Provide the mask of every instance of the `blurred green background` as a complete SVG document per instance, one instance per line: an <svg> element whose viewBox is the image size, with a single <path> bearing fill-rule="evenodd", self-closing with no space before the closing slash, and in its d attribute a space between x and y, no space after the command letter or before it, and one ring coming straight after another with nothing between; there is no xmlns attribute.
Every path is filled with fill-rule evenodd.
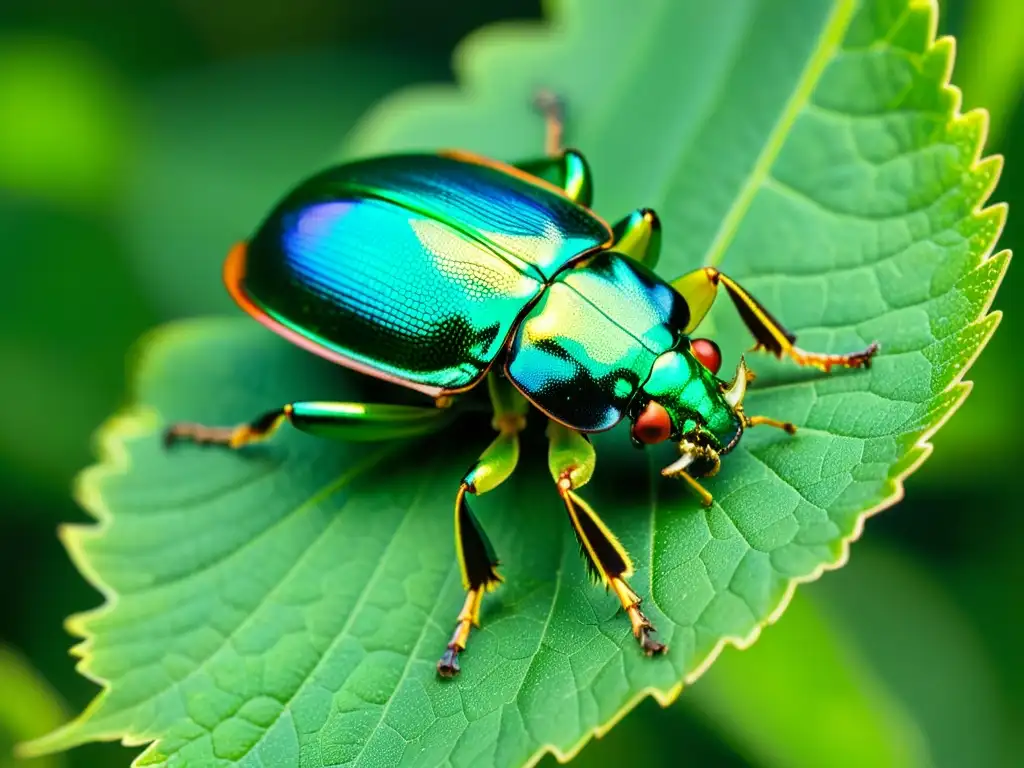
<svg viewBox="0 0 1024 768"><path fill-rule="evenodd" d="M491 20L539 18L540 1L272 0L3 0L0 4L0 345L0 585L0 766L13 765L10 744L44 732L84 707L99 689L75 673L63 617L98 605L100 598L75 571L55 534L58 523L87 521L68 493L74 473L90 462L90 434L125 399L125 352L140 334L166 319L232 310L219 282L220 259L231 241L248 231L282 191L336 153L349 127L378 98L403 85L451 80L450 52L460 37ZM1024 278L1011 269L995 306L1008 311L1001 329L970 374L975 392L936 439L936 453L907 484L907 500L870 522L846 569L800 591L840 632L851 676L864 676L907 712L937 766L1020 766L1024 717L1024 601L1023 515L1018 484L1022 425L1016 346L1024 321L1012 308L1024 295ZM772 647L785 643L786 619L766 635L758 667L742 673L758 690L746 715L731 707L727 726L711 687L702 695L700 684L665 712L650 701L580 755L580 764L603 765L627 761L641 743L649 765L801 766L799 729L773 747L745 734L760 705L788 699L784 676L771 669ZM1000 247L1024 249L1024 170L1024 4L1016 0L944 1L939 31L959 37L954 83L965 89L965 107L988 106L993 115L988 150L1006 154L1006 168L992 201L1010 201L1012 211ZM103 743L22 765L124 766L137 751ZM719 676L743 669L735 663Z"/></svg>

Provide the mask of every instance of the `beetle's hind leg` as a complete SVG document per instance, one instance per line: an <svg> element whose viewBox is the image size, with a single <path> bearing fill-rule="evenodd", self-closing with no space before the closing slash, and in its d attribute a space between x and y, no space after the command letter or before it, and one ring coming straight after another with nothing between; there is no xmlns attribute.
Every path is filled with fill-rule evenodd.
<svg viewBox="0 0 1024 768"><path fill-rule="evenodd" d="M561 100L551 91L541 90L535 97L535 107L544 115L546 128L544 157L515 163L515 167L562 189L569 198L582 205L590 207L593 197L593 186L591 170L585 158L578 150L562 147L564 107Z"/></svg>
<svg viewBox="0 0 1024 768"><path fill-rule="evenodd" d="M813 367L828 373L834 367L857 368L868 368L879 347L876 341L861 351L845 354L828 354L809 352L796 346L796 336L784 328L769 311L738 283L713 267L704 267L679 278L671 284L686 298L690 311L690 320L683 332L689 335L705 316L717 295L719 285L725 288L742 319L756 341L755 349L764 349L779 358L787 356L799 365Z"/></svg>
<svg viewBox="0 0 1024 768"><path fill-rule="evenodd" d="M499 434L462 479L455 501L455 529L456 551L464 587L467 593L463 607L457 617L454 631L444 653L436 666L441 677L453 677L460 672L459 654L465 650L472 627L480 627L480 611L484 594L498 586L502 580L496 569L499 563L492 545L468 503L467 495L481 495L494 489L510 477L517 465L519 454L519 434L525 426L525 414L529 404L506 380L493 373L488 376L488 388L494 410L493 426Z"/></svg>
<svg viewBox="0 0 1024 768"><path fill-rule="evenodd" d="M164 433L164 441L167 446L180 442L219 445L234 449L269 439L287 421L300 430L328 438L352 441L361 440L388 440L425 435L439 430L451 422L457 414L456 408L437 408L397 405L336 402L295 402L265 413L253 421L230 427L222 427L182 422L171 425Z"/></svg>
<svg viewBox="0 0 1024 768"><path fill-rule="evenodd" d="M563 144L565 117L565 104L563 99L554 91L547 89L539 89L534 96L534 107L543 115L545 122L545 152L548 157L554 158L559 156L564 149Z"/></svg>
<svg viewBox="0 0 1024 768"><path fill-rule="evenodd" d="M549 447L549 468L572 525L588 570L594 581L601 583L614 592L630 620L633 634L648 657L666 652L666 646L652 637L656 630L640 608L642 600L626 581L634 571L629 555L611 531L586 502L574 491L590 480L597 457L589 440L579 433L553 421L548 425Z"/></svg>

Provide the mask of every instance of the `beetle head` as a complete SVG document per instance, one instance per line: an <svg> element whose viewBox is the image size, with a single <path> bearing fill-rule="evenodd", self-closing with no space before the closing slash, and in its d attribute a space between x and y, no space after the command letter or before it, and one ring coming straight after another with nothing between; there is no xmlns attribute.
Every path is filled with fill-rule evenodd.
<svg viewBox="0 0 1024 768"><path fill-rule="evenodd" d="M671 440L678 443L680 458L665 468L662 474L673 475L684 471L697 476L717 473L720 457L733 449L739 441L747 422L743 412L743 401L751 375L742 358L731 382L722 381L687 350L676 349L662 354L655 363L650 378L645 383L630 415L633 422L631 437L636 446Z"/></svg>

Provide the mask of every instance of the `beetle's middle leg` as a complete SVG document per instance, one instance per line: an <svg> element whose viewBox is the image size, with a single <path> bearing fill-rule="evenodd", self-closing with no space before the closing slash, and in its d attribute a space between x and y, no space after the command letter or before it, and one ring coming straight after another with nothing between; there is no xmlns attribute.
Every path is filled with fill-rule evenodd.
<svg viewBox="0 0 1024 768"><path fill-rule="evenodd" d="M632 562L627 552L611 531L592 509L575 491L590 480L597 457L590 442L584 435L553 421L548 424L549 448L549 467L559 493L564 503L591 577L613 591L630 619L633 633L643 651L649 656L663 653L667 647L651 637L656 630L640 609L642 599L625 580L633 574Z"/></svg>
<svg viewBox="0 0 1024 768"><path fill-rule="evenodd" d="M466 648L471 629L480 626L480 611L484 594L498 586L502 580L496 569L499 563L491 543L468 503L467 494L476 496L489 492L508 479L517 465L519 454L519 434L525 426L525 414L529 404L505 379L492 372L488 377L488 388L494 412L492 425L499 434L462 479L455 501L455 528L456 550L464 587L467 593L465 602L456 620L455 628L446 650L437 664L438 673L444 677L452 677L460 672L459 655Z"/></svg>

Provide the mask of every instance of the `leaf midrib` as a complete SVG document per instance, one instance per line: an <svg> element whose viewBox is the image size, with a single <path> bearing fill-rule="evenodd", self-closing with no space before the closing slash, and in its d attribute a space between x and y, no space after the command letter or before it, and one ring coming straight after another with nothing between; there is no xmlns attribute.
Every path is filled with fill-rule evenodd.
<svg viewBox="0 0 1024 768"><path fill-rule="evenodd" d="M702 261L704 265L716 266L720 264L740 225L781 150L797 118L810 98L827 66L842 43L856 8L855 0L838 0L823 28L793 92L785 105L752 169L723 219L708 248Z"/></svg>
<svg viewBox="0 0 1024 768"><path fill-rule="evenodd" d="M708 118L721 103L721 99L727 94L730 75L735 70L743 55L746 41L752 31L757 15L755 11L751 11L746 21L746 26L743 33L736 35L729 65L723 72L723 76L719 80L714 96L705 100L704 110L700 117L694 119L689 142L678 142L678 149L674 152L671 161L664 164L671 172L666 173L657 194L652 198L659 204L668 199L670 191L677 179L678 171L683 165L683 161L692 151L693 137L699 134L700 127L708 125ZM677 276L670 274L669 279Z"/></svg>

